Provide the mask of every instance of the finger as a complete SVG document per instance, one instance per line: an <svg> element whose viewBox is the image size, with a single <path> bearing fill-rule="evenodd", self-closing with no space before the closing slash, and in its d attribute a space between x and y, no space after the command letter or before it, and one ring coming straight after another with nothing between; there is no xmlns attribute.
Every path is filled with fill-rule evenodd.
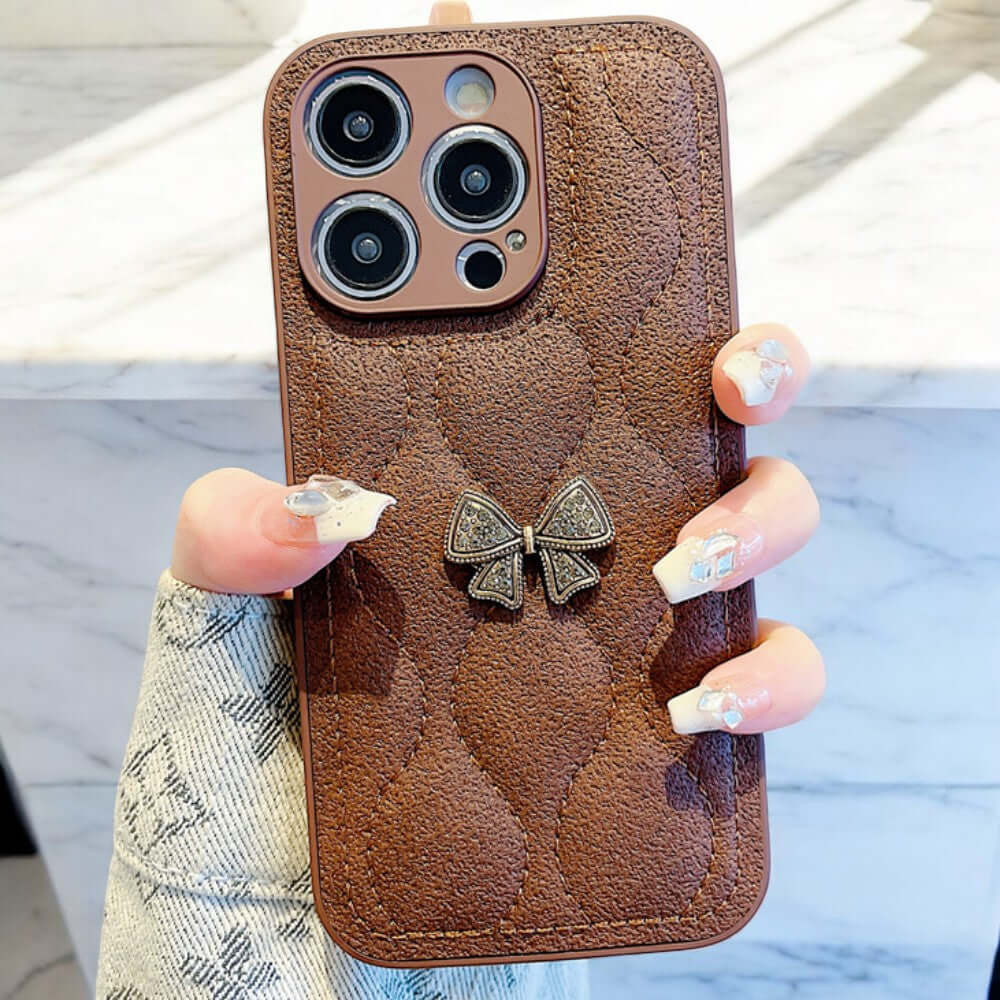
<svg viewBox="0 0 1000 1000"><path fill-rule="evenodd" d="M349 481L315 475L303 486L286 487L243 469L219 469L197 480L184 494L178 518L171 568L174 577L202 589L227 593L275 594L306 581L339 554L348 542L362 539L372 534L384 509L397 501L389 495L363 489Z"/></svg>
<svg viewBox="0 0 1000 1000"><path fill-rule="evenodd" d="M712 376L714 393L719 406L729 418L741 424L757 425L775 421L787 410L807 380L810 366L808 354L798 338L787 328L776 324L760 324L744 329L725 345L715 359Z"/></svg>
<svg viewBox="0 0 1000 1000"><path fill-rule="evenodd" d="M471 20L471 14L468 4L459 0L440 0L432 5L429 17L429 25L454 25L469 24Z"/></svg>
<svg viewBox="0 0 1000 1000"><path fill-rule="evenodd" d="M821 653L806 635L792 626L769 620L760 620L757 643L752 650L720 665L706 674L700 685L669 700L668 709L675 732L686 734L715 730L724 730L742 733L764 732L794 723L805 717L821 699L825 686L825 669Z"/></svg>
<svg viewBox="0 0 1000 1000"><path fill-rule="evenodd" d="M697 515L680 530L676 546L655 564L653 572L670 603L678 603L714 590L727 590L778 564L803 546L814 532L819 520L819 505L811 486L796 466L782 459L761 457L749 462L747 479Z"/></svg>

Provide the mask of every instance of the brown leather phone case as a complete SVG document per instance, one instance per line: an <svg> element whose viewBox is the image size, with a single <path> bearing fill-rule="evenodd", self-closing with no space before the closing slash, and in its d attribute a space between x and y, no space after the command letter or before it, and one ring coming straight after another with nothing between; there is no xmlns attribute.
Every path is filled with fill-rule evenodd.
<svg viewBox="0 0 1000 1000"><path fill-rule="evenodd" d="M749 648L756 627L750 586L669 606L650 571L688 519L742 478L743 436L714 406L709 378L714 355L736 328L724 108L718 67L699 41L670 22L631 20L442 28L319 39L291 56L272 82L264 116L288 479L299 483L315 472L344 475L399 497L372 538L350 549L296 592L300 693L315 898L322 921L338 945L368 962L405 966L525 960L703 946L732 934L750 918L764 894L768 869L762 740L723 732L681 737L671 729L666 700L696 684L710 667ZM303 82L337 58L429 50L483 50L507 59L527 76L540 101L546 167L550 248L546 271L525 298L501 311L401 318L354 319L329 307L304 280L297 258L289 135L289 112ZM525 560L524 607L515 613L467 595L468 569L444 561L443 542L453 504L466 487L486 491L523 524L532 522L558 487L579 473L596 485L615 521L616 540L597 556L601 582L560 606L548 600L534 560Z"/></svg>

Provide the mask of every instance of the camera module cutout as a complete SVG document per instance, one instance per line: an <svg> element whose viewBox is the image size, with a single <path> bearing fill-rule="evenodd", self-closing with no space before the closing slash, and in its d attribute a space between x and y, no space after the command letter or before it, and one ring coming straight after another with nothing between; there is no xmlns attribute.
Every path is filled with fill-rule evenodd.
<svg viewBox="0 0 1000 1000"><path fill-rule="evenodd" d="M534 89L515 64L492 53L465 50L359 54L307 66L288 119L297 257L307 284L326 302L349 315L361 317L480 311L509 306L529 292L543 272L548 249L541 111Z"/></svg>

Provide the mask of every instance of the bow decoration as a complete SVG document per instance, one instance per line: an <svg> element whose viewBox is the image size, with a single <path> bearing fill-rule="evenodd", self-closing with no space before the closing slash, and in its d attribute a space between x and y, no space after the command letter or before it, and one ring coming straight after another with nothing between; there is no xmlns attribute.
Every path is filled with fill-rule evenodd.
<svg viewBox="0 0 1000 1000"><path fill-rule="evenodd" d="M614 528L608 508L593 485L584 476L578 476L566 484L549 500L537 522L520 527L493 498L474 490L466 490L458 497L451 514L445 540L445 556L448 561L477 566L468 586L468 593L475 598L498 603L512 610L520 608L523 601L523 555L539 554L547 595L554 604L565 604L575 593L599 583L600 574L596 565L582 553L608 545L614 537Z"/></svg>

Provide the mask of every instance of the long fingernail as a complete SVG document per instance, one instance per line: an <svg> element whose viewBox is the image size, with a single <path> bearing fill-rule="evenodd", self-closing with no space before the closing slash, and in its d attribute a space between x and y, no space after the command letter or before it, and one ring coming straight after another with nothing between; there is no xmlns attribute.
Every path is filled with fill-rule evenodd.
<svg viewBox="0 0 1000 1000"><path fill-rule="evenodd" d="M712 590L741 571L763 547L763 538L757 523L745 514L735 513L706 528L705 533L683 539L654 565L653 573L668 600L674 604L699 596Z"/></svg>
<svg viewBox="0 0 1000 1000"><path fill-rule="evenodd" d="M737 674L723 680L711 680L670 699L667 705L674 730L680 734L690 734L713 730L724 730L733 731L764 714L771 706L771 698L767 689L751 675Z"/></svg>
<svg viewBox="0 0 1000 1000"><path fill-rule="evenodd" d="M738 351L731 355L723 365L722 370L737 388L745 405L758 406L770 403L774 398L782 381L791 378L793 371L788 359L788 351L777 339L766 339L752 348Z"/></svg>
<svg viewBox="0 0 1000 1000"><path fill-rule="evenodd" d="M302 486L293 487L280 503L271 502L261 511L261 527L263 535L280 544L310 546L362 540L373 533L384 510L398 501L390 495L364 489L353 481L325 475L314 475Z"/></svg>

